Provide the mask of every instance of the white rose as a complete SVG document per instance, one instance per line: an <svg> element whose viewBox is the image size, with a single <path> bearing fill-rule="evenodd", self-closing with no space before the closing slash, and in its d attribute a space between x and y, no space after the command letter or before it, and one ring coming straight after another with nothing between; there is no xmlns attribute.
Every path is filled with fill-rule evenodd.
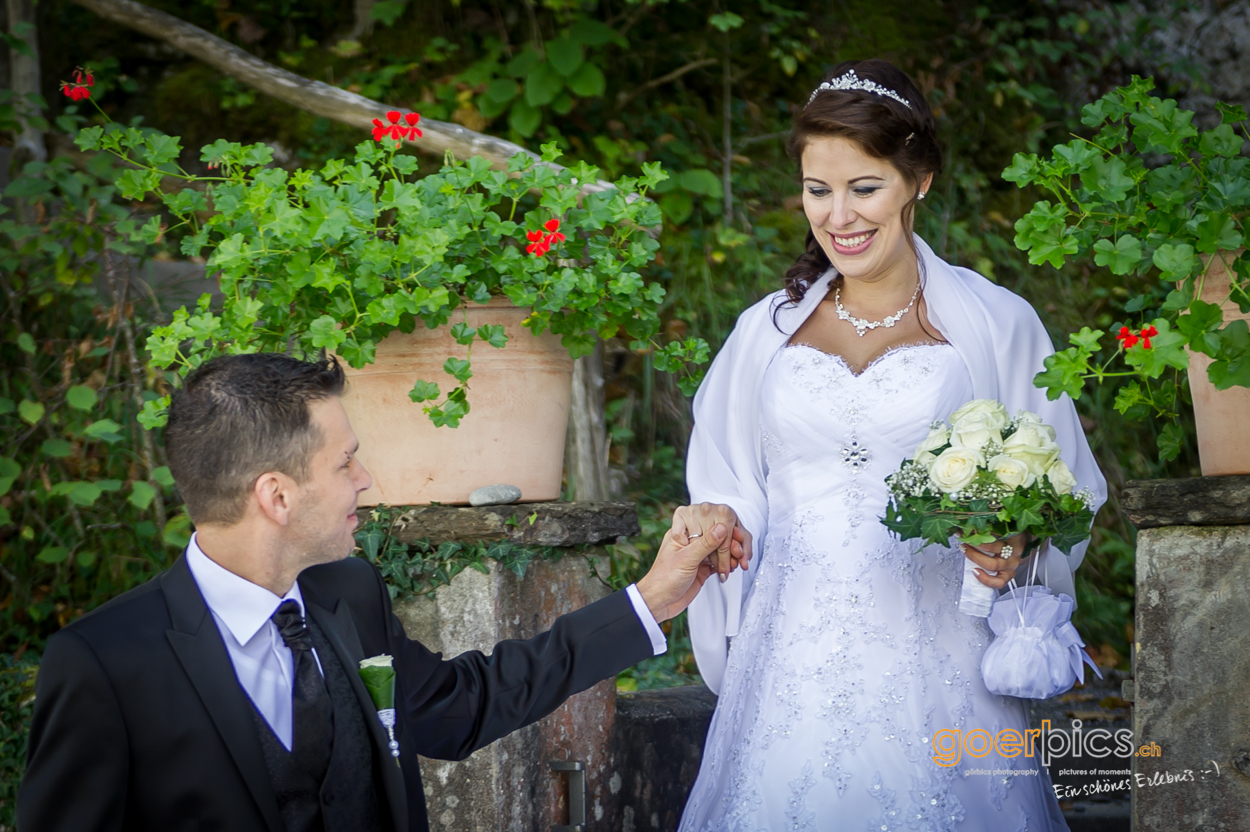
<svg viewBox="0 0 1250 832"><path fill-rule="evenodd" d="M986 412L972 412L953 422L950 439L952 446L981 451L988 443L1002 443L1001 430L1002 424L997 423L997 415Z"/></svg>
<svg viewBox="0 0 1250 832"><path fill-rule="evenodd" d="M1037 478L1024 462L1004 454L999 454L989 460L987 464L988 469L995 474L1001 483L1010 488L1022 487L1029 488Z"/></svg>
<svg viewBox="0 0 1250 832"><path fill-rule="evenodd" d="M990 423L994 429L1001 430L1008 422L1010 417L1005 407L999 401L988 399L976 399L966 403L951 414L950 419L952 425L966 416L976 413L984 414L990 417Z"/></svg>
<svg viewBox="0 0 1250 832"><path fill-rule="evenodd" d="M1056 439L1056 433L1053 427L1045 424L1037 414L1027 410L1021 409L1018 413L1016 419L1018 425L1032 425L1037 427L1053 441Z"/></svg>
<svg viewBox="0 0 1250 832"><path fill-rule="evenodd" d="M1035 476L1042 476L1059 455L1059 449L1052 436L1053 432L1046 425L1025 424L1019 426L1015 432L1003 442L1003 453L1026 464Z"/></svg>
<svg viewBox="0 0 1250 832"><path fill-rule="evenodd" d="M961 447L951 447L938 456L929 471L930 479L935 486L945 493L954 493L967 486L976 475L978 467L984 464L984 458L977 450Z"/></svg>
<svg viewBox="0 0 1250 832"><path fill-rule="evenodd" d="M913 459L919 460L920 455L927 453L931 456L933 456L932 452L949 443L950 437L950 431L945 425L937 427L933 428L928 435L916 449L913 455Z"/></svg>
<svg viewBox="0 0 1250 832"><path fill-rule="evenodd" d="M1056 459L1046 471L1046 477L1059 495L1070 494L1077 488L1078 484L1068 466L1060 459Z"/></svg>
<svg viewBox="0 0 1250 832"><path fill-rule="evenodd" d="M916 463L920 465L926 470L930 470L938 457L930 451L924 451L922 452L917 452L913 460Z"/></svg>

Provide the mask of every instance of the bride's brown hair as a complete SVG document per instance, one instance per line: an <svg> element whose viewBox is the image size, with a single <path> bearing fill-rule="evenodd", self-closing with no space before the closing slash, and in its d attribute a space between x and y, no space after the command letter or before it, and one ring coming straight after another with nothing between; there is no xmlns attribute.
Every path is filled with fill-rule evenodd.
<svg viewBox="0 0 1250 832"><path fill-rule="evenodd" d="M922 94L908 75L884 59L841 62L824 78L825 83L841 77L852 69L862 81L871 81L907 100L908 106L888 96L864 90L819 90L812 101L796 114L787 147L789 155L801 164L803 150L812 139L843 137L854 141L870 156L887 161L911 183L913 195L902 210L903 228L911 228L919 185L926 175L939 173L942 166L942 153L937 140L935 119ZM797 304L809 289L832 265L809 227L804 251L784 275L784 286L788 299L785 305ZM908 235L906 241L920 260L913 239Z"/></svg>

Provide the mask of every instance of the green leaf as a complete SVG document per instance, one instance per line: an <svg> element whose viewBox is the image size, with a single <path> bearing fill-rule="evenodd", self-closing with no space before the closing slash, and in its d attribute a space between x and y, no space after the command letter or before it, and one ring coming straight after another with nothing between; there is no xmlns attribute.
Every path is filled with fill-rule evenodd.
<svg viewBox="0 0 1250 832"><path fill-rule="evenodd" d="M502 104L513 100L518 95L520 88L516 82L510 79L502 78L498 78L490 82L484 95L490 101Z"/></svg>
<svg viewBox="0 0 1250 832"><path fill-rule="evenodd" d="M693 211L693 200L690 194L684 191L673 191L664 195L660 200L660 206L664 214L674 225L681 225L690 217Z"/></svg>
<svg viewBox="0 0 1250 832"><path fill-rule="evenodd" d="M1181 370L1187 369L1189 361L1188 356L1184 349L1186 339L1182 333L1171 329L1169 322L1162 318L1157 318L1150 323L1157 329L1158 334L1151 337L1152 346L1148 349L1141 343L1125 351L1125 362L1137 368L1151 378L1157 378L1169 367Z"/></svg>
<svg viewBox="0 0 1250 832"><path fill-rule="evenodd" d="M69 554L68 548L57 546L45 546L36 556L37 561L47 564L55 564L63 562Z"/></svg>
<svg viewBox="0 0 1250 832"><path fill-rule="evenodd" d="M335 350L347 337L346 333L338 327L338 323L331 315L322 315L311 323L308 330L312 345L316 348L331 351Z"/></svg>
<svg viewBox="0 0 1250 832"><path fill-rule="evenodd" d="M41 445L42 452L47 455L56 458L65 458L71 456L73 452L73 445L69 442L59 439L47 439Z"/></svg>
<svg viewBox="0 0 1250 832"><path fill-rule="evenodd" d="M435 383L421 380L417 380L409 394L409 398L416 403L437 399L440 395L440 391L439 386Z"/></svg>
<svg viewBox="0 0 1250 832"><path fill-rule="evenodd" d="M1003 171L1002 177L1005 181L1014 182L1021 188L1034 181L1039 165L1038 157L1034 154L1015 153L1012 164Z"/></svg>
<svg viewBox="0 0 1250 832"><path fill-rule="evenodd" d="M706 169L692 169L681 173L676 180L681 187L692 193L717 199L723 198L723 189L720 177Z"/></svg>
<svg viewBox="0 0 1250 832"><path fill-rule="evenodd" d="M370 19L381 22L386 27L391 27L402 15L408 4L408 0L376 0L370 11Z"/></svg>
<svg viewBox="0 0 1250 832"><path fill-rule="evenodd" d="M3 193L5 197L14 198L31 197L44 195L52 191L54 186L50 180L41 177L23 176L10 182Z"/></svg>
<svg viewBox="0 0 1250 832"><path fill-rule="evenodd" d="M1199 149L1202 154L1209 156L1233 157L1239 155L1243 142L1242 138L1236 135L1231 124L1224 123L1213 130L1202 133L1199 142Z"/></svg>
<svg viewBox="0 0 1250 832"><path fill-rule="evenodd" d="M165 488L174 488L175 482L168 466L159 466L152 473L152 477L157 483Z"/></svg>
<svg viewBox="0 0 1250 832"><path fill-rule="evenodd" d="M469 360L450 357L445 362L443 366L444 371L454 377L462 384L466 383L473 375Z"/></svg>
<svg viewBox="0 0 1250 832"><path fill-rule="evenodd" d="M191 532L191 518L185 514L179 514L168 520L162 533L162 539L167 545L179 549L185 549L190 540Z"/></svg>
<svg viewBox="0 0 1250 832"><path fill-rule="evenodd" d="M98 395L94 389L84 385L71 386L67 391L66 398L67 403L71 408L82 411L89 411L94 408L98 400Z"/></svg>
<svg viewBox="0 0 1250 832"><path fill-rule="evenodd" d="M541 123L542 117L541 111L527 102L524 98L519 98L514 102L509 115L509 126L524 137L529 137L535 132Z"/></svg>
<svg viewBox="0 0 1250 832"><path fill-rule="evenodd" d="M24 400L18 404L19 415L21 419L31 425L37 424L43 417L46 411L45 406L41 403L28 400Z"/></svg>
<svg viewBox="0 0 1250 832"><path fill-rule="evenodd" d="M1195 216L1196 223L1191 221L1191 227L1195 227L1198 236L1197 251L1204 253L1213 253L1219 250L1236 250L1242 246L1243 238L1237 224L1231 216L1218 212Z"/></svg>
<svg viewBox="0 0 1250 832"><path fill-rule="evenodd" d="M1183 244L1162 244L1155 252L1151 261L1159 268L1165 281L1173 282L1181 280L1190 275L1198 265L1199 261L1192 246Z"/></svg>
<svg viewBox="0 0 1250 832"><path fill-rule="evenodd" d="M1094 159L1091 164L1080 176L1083 185L1098 194L1107 202L1119 202L1125 199L1130 189L1134 187L1135 182L1127 173L1127 167L1122 159L1115 157L1100 157Z"/></svg>
<svg viewBox="0 0 1250 832"><path fill-rule="evenodd" d="M141 480L137 480L132 483L131 492L127 499L133 506L142 511L147 509L153 501L157 492L155 488L149 483Z"/></svg>
<svg viewBox="0 0 1250 832"><path fill-rule="evenodd" d="M1126 275L1134 272L1142 258L1142 244L1135 236L1125 234L1113 243L1106 239L1100 239L1093 246L1095 253L1095 261L1099 266L1108 266L1114 275Z"/></svg>
<svg viewBox="0 0 1250 832"><path fill-rule="evenodd" d="M1164 463L1177 459L1185 443L1183 431L1176 422L1168 422L1163 427L1157 440L1159 462Z"/></svg>
<svg viewBox="0 0 1250 832"><path fill-rule="evenodd" d="M498 324L480 326L477 331L479 337L495 348L502 348L506 345L508 338L505 332L503 325Z"/></svg>
<svg viewBox="0 0 1250 832"><path fill-rule="evenodd" d="M585 62L573 73L568 77L567 82L569 89L578 96L584 98L601 96L606 88L606 80L601 70L591 62Z"/></svg>
<svg viewBox="0 0 1250 832"><path fill-rule="evenodd" d="M88 437L113 444L124 439L121 433L121 425L109 419L102 419L94 422L83 430L83 434Z"/></svg>
<svg viewBox="0 0 1250 832"><path fill-rule="evenodd" d="M574 23L569 29L569 38L574 41L587 46L600 46L614 41L624 45L624 40L614 29L599 21L589 18L583 18Z"/></svg>
<svg viewBox="0 0 1250 832"><path fill-rule="evenodd" d="M1053 353L1044 359L1045 370L1037 374L1033 380L1034 386L1046 389L1048 400L1056 400L1065 391L1072 399L1079 399L1082 391L1084 374L1089 372L1089 352L1076 347Z"/></svg>
<svg viewBox="0 0 1250 832"><path fill-rule="evenodd" d="M22 351L33 356L36 350L35 342L30 334L26 332L21 332L17 338L17 345Z"/></svg>
<svg viewBox="0 0 1250 832"><path fill-rule="evenodd" d="M139 424L146 430L153 430L162 426L167 422L168 414L168 408L171 396L167 395L154 400L146 401L137 417Z"/></svg>
<svg viewBox="0 0 1250 832"><path fill-rule="evenodd" d="M150 134L146 140L143 155L147 162L153 166L160 166L178 158L181 151L178 138L160 134Z"/></svg>
<svg viewBox="0 0 1250 832"><path fill-rule="evenodd" d="M742 17L732 12L725 12L727 13L713 15L709 19L709 24L720 31L725 32L741 27L744 21Z"/></svg>
<svg viewBox="0 0 1250 832"><path fill-rule="evenodd" d="M550 103L563 88L565 83L563 76L548 62L541 62L526 76L525 87L525 101L533 107L539 107Z"/></svg>
<svg viewBox="0 0 1250 832"><path fill-rule="evenodd" d="M554 69L562 75L568 77L581 66L584 60L584 53L582 45L566 37L562 37L545 43L545 52L548 60Z"/></svg>
<svg viewBox="0 0 1250 832"><path fill-rule="evenodd" d="M1218 390L1225 390L1235 386L1250 387L1250 328L1245 320L1235 320L1218 333L1218 348L1215 360L1208 369L1208 377Z"/></svg>

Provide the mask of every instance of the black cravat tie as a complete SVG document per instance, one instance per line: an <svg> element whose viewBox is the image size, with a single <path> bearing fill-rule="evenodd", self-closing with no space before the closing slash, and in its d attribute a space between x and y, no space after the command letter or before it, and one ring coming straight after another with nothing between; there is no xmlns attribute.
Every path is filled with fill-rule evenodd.
<svg viewBox="0 0 1250 832"><path fill-rule="evenodd" d="M296 600L285 600L271 617L286 645L293 653L295 668L293 699L293 729L292 754L295 765L311 776L319 784L323 781L329 765L333 739L333 716L331 703L324 680L317 666L310 634Z"/></svg>

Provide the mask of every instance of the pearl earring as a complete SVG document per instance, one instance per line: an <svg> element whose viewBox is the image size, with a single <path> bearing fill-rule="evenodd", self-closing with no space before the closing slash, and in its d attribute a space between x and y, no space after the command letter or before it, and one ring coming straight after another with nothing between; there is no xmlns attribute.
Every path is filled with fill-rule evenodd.
<svg viewBox="0 0 1250 832"><path fill-rule="evenodd" d="M924 192L918 192L917 196L917 200L921 200L925 199L926 193Z"/></svg>

